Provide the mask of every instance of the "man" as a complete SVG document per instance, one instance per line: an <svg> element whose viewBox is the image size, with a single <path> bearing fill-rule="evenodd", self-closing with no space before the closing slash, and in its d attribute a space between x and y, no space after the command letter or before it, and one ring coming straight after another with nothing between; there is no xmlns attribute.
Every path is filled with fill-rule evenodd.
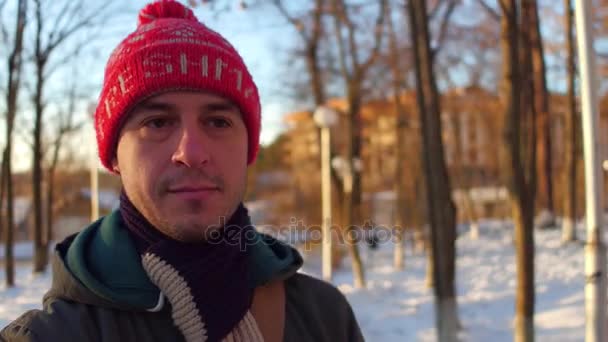
<svg viewBox="0 0 608 342"><path fill-rule="evenodd" d="M120 176L123 186L120 208L57 245L53 262L53 285L43 300L43 309L28 312L2 330L0 340L21 341L357 341L363 340L352 310L342 294L330 285L297 272L303 261L294 249L254 230L242 202L245 191L247 166L254 162L258 149L260 129L260 106L257 88L239 54L224 38L199 22L190 10L173 0L161 0L148 5L140 13L137 29L120 43L108 61L103 86L95 116L95 125L100 158L105 167Z"/></svg>

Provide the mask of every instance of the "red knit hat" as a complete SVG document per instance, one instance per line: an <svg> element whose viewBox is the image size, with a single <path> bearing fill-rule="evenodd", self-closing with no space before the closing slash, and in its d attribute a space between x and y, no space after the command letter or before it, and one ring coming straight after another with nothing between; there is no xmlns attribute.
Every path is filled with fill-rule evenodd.
<svg viewBox="0 0 608 342"><path fill-rule="evenodd" d="M128 113L140 102L150 97L172 90L194 90L209 91L229 99L239 106L248 132L248 165L255 160L259 147L259 138L261 126L261 111L258 90L241 57L231 44L220 35L198 21L191 10L175 0L159 0L147 5L139 14L137 29L123 40L113 52L108 61L105 71L104 81L95 115L95 125L99 154L102 163L108 170L112 170L112 161L115 156L118 135Z"/></svg>

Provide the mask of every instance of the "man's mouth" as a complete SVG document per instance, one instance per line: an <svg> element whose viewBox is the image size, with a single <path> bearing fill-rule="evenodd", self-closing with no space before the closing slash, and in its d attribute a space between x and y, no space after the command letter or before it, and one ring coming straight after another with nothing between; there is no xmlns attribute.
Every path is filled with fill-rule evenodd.
<svg viewBox="0 0 608 342"><path fill-rule="evenodd" d="M220 192L220 188L213 185L179 185L170 187L167 192L172 195L188 199L204 199L209 196Z"/></svg>
<svg viewBox="0 0 608 342"><path fill-rule="evenodd" d="M174 193L189 192L194 192L215 191L219 191L219 187L209 186L180 186L178 187L172 187L168 189L168 192Z"/></svg>

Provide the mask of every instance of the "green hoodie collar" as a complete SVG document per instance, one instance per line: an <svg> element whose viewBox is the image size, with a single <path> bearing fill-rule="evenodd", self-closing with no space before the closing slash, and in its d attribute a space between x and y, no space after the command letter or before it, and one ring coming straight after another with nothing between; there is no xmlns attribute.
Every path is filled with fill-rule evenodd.
<svg viewBox="0 0 608 342"><path fill-rule="evenodd" d="M68 249L65 258L65 263L70 271L82 284L96 295L112 302L135 309L148 310L156 307L160 296L160 291L150 280L144 270L139 256L125 226L119 211L113 211L111 214L95 222L78 234ZM299 253L293 248L267 235L258 233L255 238L256 242L252 245L250 275L249 280L252 287L256 287L277 279L285 279L297 272L303 262Z"/></svg>
<svg viewBox="0 0 608 342"><path fill-rule="evenodd" d="M78 280L95 294L107 300L124 304L130 307L141 308L153 308L159 297L159 290L149 279L141 265L140 258L123 224L122 217L118 211L114 211L110 215L95 222L78 234L68 249L66 260L67 267Z"/></svg>

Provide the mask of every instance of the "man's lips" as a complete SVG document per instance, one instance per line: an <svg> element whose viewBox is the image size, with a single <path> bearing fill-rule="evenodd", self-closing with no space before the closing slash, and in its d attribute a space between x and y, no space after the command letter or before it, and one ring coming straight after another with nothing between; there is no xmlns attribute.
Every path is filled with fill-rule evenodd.
<svg viewBox="0 0 608 342"><path fill-rule="evenodd" d="M200 186L188 185L186 186L178 186L169 188L168 191L170 193L197 193L206 192L219 191L219 188L215 186Z"/></svg>

